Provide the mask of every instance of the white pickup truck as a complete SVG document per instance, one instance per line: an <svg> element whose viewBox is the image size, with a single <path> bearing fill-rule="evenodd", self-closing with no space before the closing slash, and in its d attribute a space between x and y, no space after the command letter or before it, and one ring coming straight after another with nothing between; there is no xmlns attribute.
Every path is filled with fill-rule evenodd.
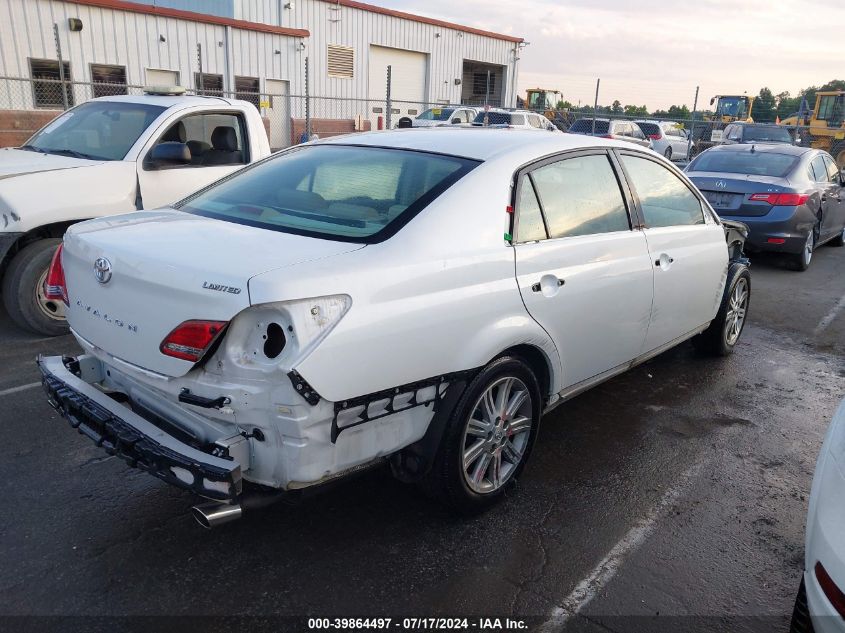
<svg viewBox="0 0 845 633"><path fill-rule="evenodd" d="M143 95L102 97L83 103L57 117L20 147L0 150L0 268L3 304L15 323L41 335L57 335L67 332L63 303L50 300L43 291L43 283L53 254L66 229L77 222L91 218L165 206L271 153L267 135L258 111L250 102L207 96L184 96L175 89L150 89Z"/></svg>

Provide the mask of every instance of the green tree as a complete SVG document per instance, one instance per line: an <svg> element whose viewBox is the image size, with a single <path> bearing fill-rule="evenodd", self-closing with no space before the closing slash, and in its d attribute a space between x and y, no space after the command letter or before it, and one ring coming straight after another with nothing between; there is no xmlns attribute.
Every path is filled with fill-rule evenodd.
<svg viewBox="0 0 845 633"><path fill-rule="evenodd" d="M628 116L648 116L649 112L647 106L643 105L642 106L628 105L624 105L624 114Z"/></svg>
<svg viewBox="0 0 845 633"><path fill-rule="evenodd" d="M624 110L623 109L621 102L618 100L614 100L611 107L611 112L614 114L622 114Z"/></svg>
<svg viewBox="0 0 845 633"><path fill-rule="evenodd" d="M751 114L753 119L760 122L774 122L776 114L776 100L772 92L768 87L764 87L760 91L758 96L753 105Z"/></svg>

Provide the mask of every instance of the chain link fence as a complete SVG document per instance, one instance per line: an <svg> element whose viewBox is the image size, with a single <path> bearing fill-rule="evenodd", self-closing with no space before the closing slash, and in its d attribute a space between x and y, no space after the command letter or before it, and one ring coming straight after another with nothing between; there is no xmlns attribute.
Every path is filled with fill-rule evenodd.
<svg viewBox="0 0 845 633"><path fill-rule="evenodd" d="M462 104L436 103L401 99L401 95L392 95L389 74L384 98L354 98L205 89L187 89L185 93L240 99L252 103L259 111L265 123L271 148L277 150L317 137L322 138L343 134L408 126L424 112L434 110L424 116L425 125L471 124L473 116L492 108L514 111L487 98ZM549 107L535 111L550 120L559 130L606 135L612 132L617 139L630 135L648 139L656 131L653 124L664 123L660 133L673 144L672 159L683 162L717 144L733 141L736 127L730 124L748 119L744 111L722 112L717 108L716 112L697 112L687 117L671 117L659 112L654 115L631 115L600 107L595 113L592 107L561 109ZM145 87L113 83L96 83L38 77L34 78L0 77L0 146L18 146L62 111L96 97L144 94ZM841 166L845 166L845 124L840 113L838 121L829 120L821 123L812 119L812 113L799 113L774 127L770 124L756 124L752 137L760 142L784 141L829 151ZM610 120L625 123L636 123L641 134L630 125L610 126ZM458 107L458 118L449 118ZM665 142L653 143L663 148Z"/></svg>

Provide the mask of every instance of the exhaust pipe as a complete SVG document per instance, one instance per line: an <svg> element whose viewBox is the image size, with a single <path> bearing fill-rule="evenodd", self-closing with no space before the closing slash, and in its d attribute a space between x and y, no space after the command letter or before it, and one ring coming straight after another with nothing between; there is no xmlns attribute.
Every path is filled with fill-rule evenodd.
<svg viewBox="0 0 845 633"><path fill-rule="evenodd" d="M240 502L234 504L218 502L211 502L193 506L191 512L196 521L204 528L209 529L240 519L244 511L258 509L272 504L284 498L293 499L297 496L281 491L271 493L255 493L242 496Z"/></svg>
<svg viewBox="0 0 845 633"><path fill-rule="evenodd" d="M239 519L242 515L242 507L238 504L232 504L211 502L192 507L191 512L196 521L204 528L209 529Z"/></svg>

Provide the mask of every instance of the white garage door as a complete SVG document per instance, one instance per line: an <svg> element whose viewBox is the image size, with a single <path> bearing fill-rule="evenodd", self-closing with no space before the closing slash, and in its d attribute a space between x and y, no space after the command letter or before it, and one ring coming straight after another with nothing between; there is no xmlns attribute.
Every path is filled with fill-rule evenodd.
<svg viewBox="0 0 845 633"><path fill-rule="evenodd" d="M369 63L369 99L382 101L381 107L384 111L384 102L386 98L387 67L391 66L392 85L391 93L393 101L400 102L394 104L391 124L395 125L400 116L413 116L421 111L422 103L425 99L427 71L427 54L378 46L370 46ZM375 130L378 113L373 113L371 108L370 117ZM373 108L378 108L379 104L373 103ZM386 117L386 112L381 112L382 116ZM413 103L400 103L404 101ZM399 113L394 112L398 109Z"/></svg>

